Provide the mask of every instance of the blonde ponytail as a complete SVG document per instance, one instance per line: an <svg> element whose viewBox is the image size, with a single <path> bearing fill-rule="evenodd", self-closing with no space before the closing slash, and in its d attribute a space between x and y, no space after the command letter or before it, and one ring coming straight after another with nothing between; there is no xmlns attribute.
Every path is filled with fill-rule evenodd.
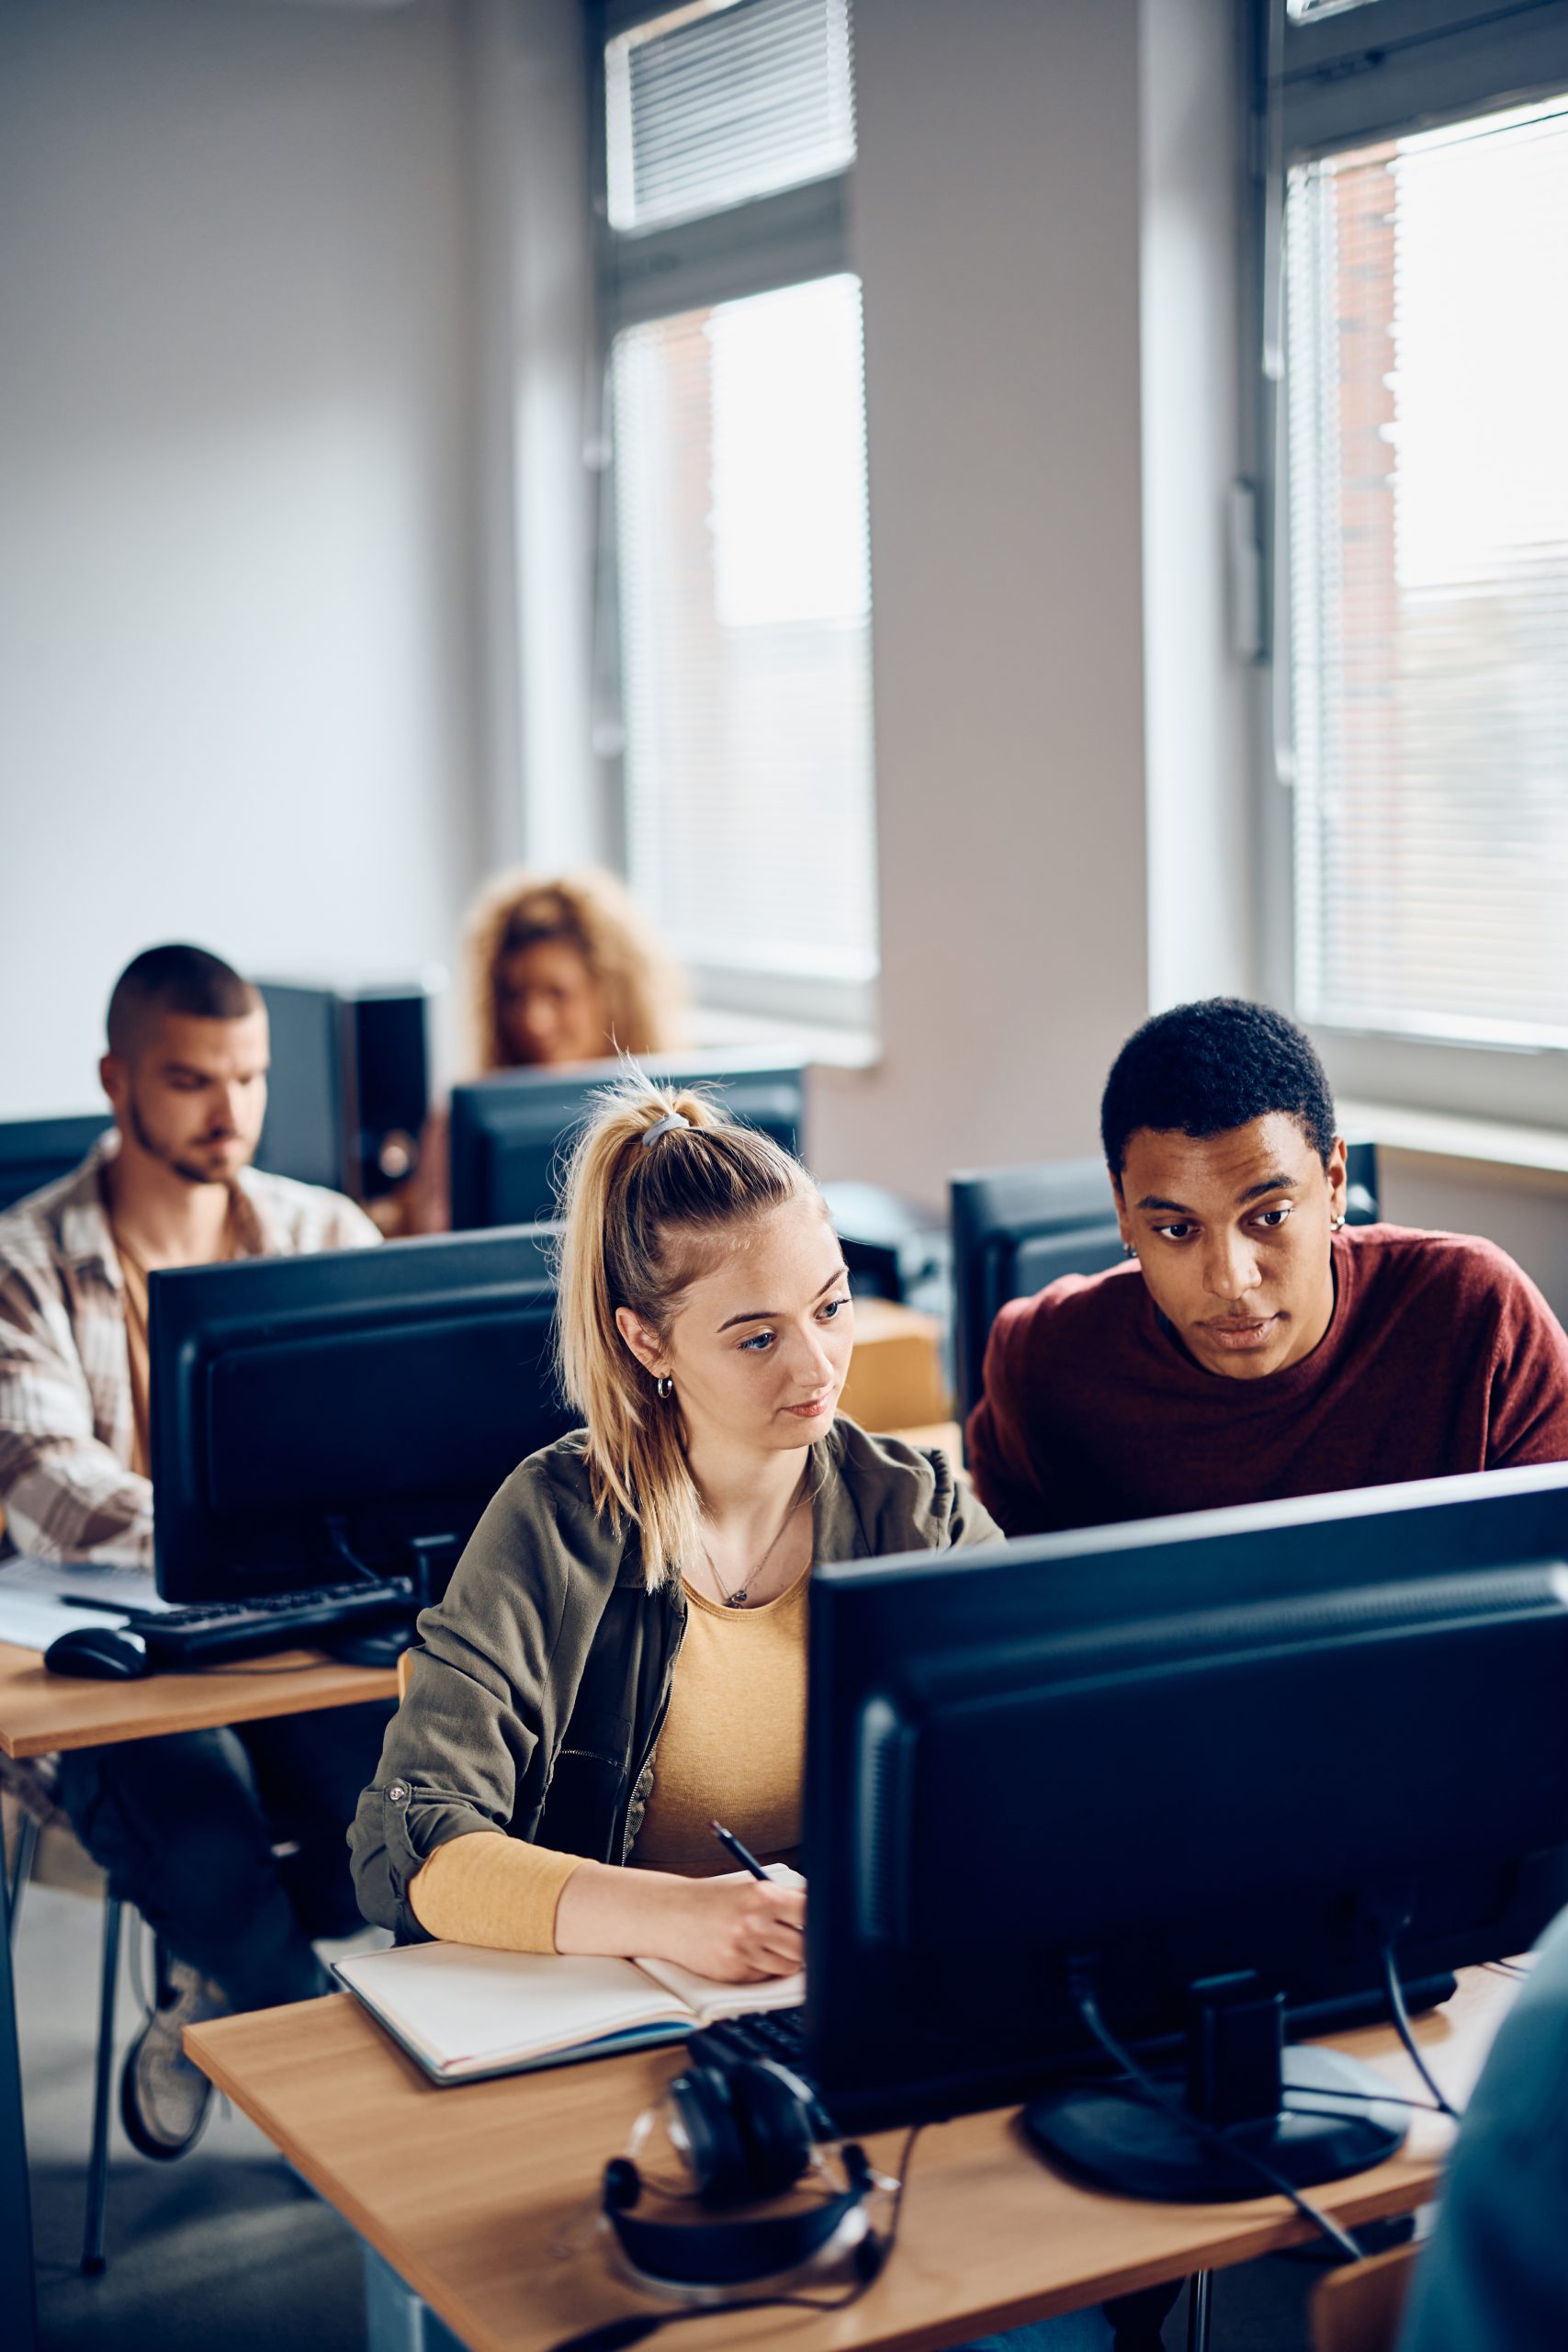
<svg viewBox="0 0 1568 2352"><path fill-rule="evenodd" d="M679 1398L659 1399L653 1378L634 1358L616 1328L615 1310L626 1306L662 1338L690 1281L704 1270L712 1248L739 1225L816 1191L804 1169L761 1131L736 1122L700 1091L659 1090L634 1069L601 1095L599 1108L572 1150L563 1179L558 1354L561 1387L586 1421L591 1487L595 1508L618 1526L629 1519L638 1525L646 1584L657 1591L697 1547L702 1503L687 1461ZM672 1117L683 1123L645 1140Z"/></svg>

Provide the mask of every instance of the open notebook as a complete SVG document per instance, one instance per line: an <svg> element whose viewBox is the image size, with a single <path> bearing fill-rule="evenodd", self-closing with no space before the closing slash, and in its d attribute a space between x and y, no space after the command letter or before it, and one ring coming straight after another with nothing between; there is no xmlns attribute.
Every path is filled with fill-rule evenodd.
<svg viewBox="0 0 1568 2352"><path fill-rule="evenodd" d="M604 2056L647 2044L682 2039L698 2026L740 2013L800 2005L805 1996L805 1973L753 1984L721 1984L666 1961L525 1954L434 1942L349 1957L334 1963L334 1973L435 2082L449 2084Z"/></svg>

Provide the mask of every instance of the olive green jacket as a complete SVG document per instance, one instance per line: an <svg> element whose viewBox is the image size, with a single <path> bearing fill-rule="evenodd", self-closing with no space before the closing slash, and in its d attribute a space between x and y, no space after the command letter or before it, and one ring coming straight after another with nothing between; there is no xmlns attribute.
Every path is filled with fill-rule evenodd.
<svg viewBox="0 0 1568 2352"><path fill-rule="evenodd" d="M363 1794L348 1838L358 1899L365 1917L411 1940L425 1939L408 1901L409 1883L436 1847L466 1833L495 1830L599 1860L625 1860L640 1826L652 1778L652 1758L687 1618L680 1578L653 1594L645 1588L637 1527L615 1533L591 1502L584 1433L577 1431L527 1458L494 1497L462 1556L443 1602L422 1614L408 1692L387 1731L378 1778ZM942 1453L869 1435L841 1419L817 1448L819 1469L814 1505L814 1560L826 1563L999 1540L999 1531Z"/></svg>

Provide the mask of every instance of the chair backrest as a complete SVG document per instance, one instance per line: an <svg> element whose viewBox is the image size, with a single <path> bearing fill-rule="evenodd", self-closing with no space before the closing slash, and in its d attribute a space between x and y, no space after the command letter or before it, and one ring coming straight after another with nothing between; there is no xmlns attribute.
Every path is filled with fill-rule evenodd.
<svg viewBox="0 0 1568 2352"><path fill-rule="evenodd" d="M113 1121L107 1108L82 1115L5 1122L0 1127L0 1211L73 1170Z"/></svg>
<svg viewBox="0 0 1568 2352"><path fill-rule="evenodd" d="M997 1313L1011 1298L1032 1295L1066 1273L1093 1274L1118 1263L1122 1250L1104 1161L1094 1158L956 1173L949 1180L954 1307L954 1374L960 1416L965 1419L980 1396L985 1350ZM1375 1145L1357 1141L1348 1146L1347 1216L1352 1225L1376 1222L1379 1213Z"/></svg>
<svg viewBox="0 0 1568 2352"><path fill-rule="evenodd" d="M1347 1149L1347 1222L1352 1225L1374 1224L1380 1218L1379 1184L1376 1145L1370 1141L1350 1141Z"/></svg>
<svg viewBox="0 0 1568 2352"><path fill-rule="evenodd" d="M1312 2352L1393 2352L1410 2290L1418 2247L1414 2241L1332 2271L1316 2283L1309 2301Z"/></svg>
<svg viewBox="0 0 1568 2352"><path fill-rule="evenodd" d="M1122 1248L1104 1161L1092 1158L956 1173L949 1180L954 1308L954 1371L960 1417L966 1418L979 1397L986 1345L997 1313L1011 1298L1030 1295L1066 1272L1098 1272L1119 1259Z"/></svg>
<svg viewBox="0 0 1568 2352"><path fill-rule="evenodd" d="M412 1676L412 1660L413 1653L412 1647L400 1652L396 1662L397 1693L399 1703L402 1702L407 1694Z"/></svg>

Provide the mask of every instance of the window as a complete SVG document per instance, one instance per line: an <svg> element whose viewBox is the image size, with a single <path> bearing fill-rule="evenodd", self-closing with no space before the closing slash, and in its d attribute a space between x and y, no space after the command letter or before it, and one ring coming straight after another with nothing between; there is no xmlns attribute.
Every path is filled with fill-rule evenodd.
<svg viewBox="0 0 1568 2352"><path fill-rule="evenodd" d="M1272 435L1266 393L1259 431L1275 450L1280 621L1274 727L1284 825L1263 820L1279 854L1269 933L1285 950L1270 985L1317 1033L1336 1080L1348 1093L1538 1124L1568 1124L1568 442L1559 422L1568 392L1568 317L1555 293L1568 243L1568 8L1556 0L1386 0L1347 9L1258 4L1260 151L1284 158L1284 398ZM1265 261L1265 348L1274 340Z"/></svg>
<svg viewBox="0 0 1568 2352"><path fill-rule="evenodd" d="M1568 251L1568 100L1336 153L1294 174L1289 220L1292 666L1296 756L1297 1003L1306 1018L1339 1027L1496 1046L1568 1047L1568 306L1551 293Z"/></svg>
<svg viewBox="0 0 1568 2352"><path fill-rule="evenodd" d="M613 40L606 48L607 209L612 228L634 231L716 210L846 169L854 154L847 0L701 0L700 4L667 13Z"/></svg>
<svg viewBox="0 0 1568 2352"><path fill-rule="evenodd" d="M620 789L627 878L696 976L705 1001L789 1018L868 1023L876 967L868 537L860 282L845 269L841 184L854 150L846 0L704 0L613 34L604 46L604 308L610 390Z"/></svg>

